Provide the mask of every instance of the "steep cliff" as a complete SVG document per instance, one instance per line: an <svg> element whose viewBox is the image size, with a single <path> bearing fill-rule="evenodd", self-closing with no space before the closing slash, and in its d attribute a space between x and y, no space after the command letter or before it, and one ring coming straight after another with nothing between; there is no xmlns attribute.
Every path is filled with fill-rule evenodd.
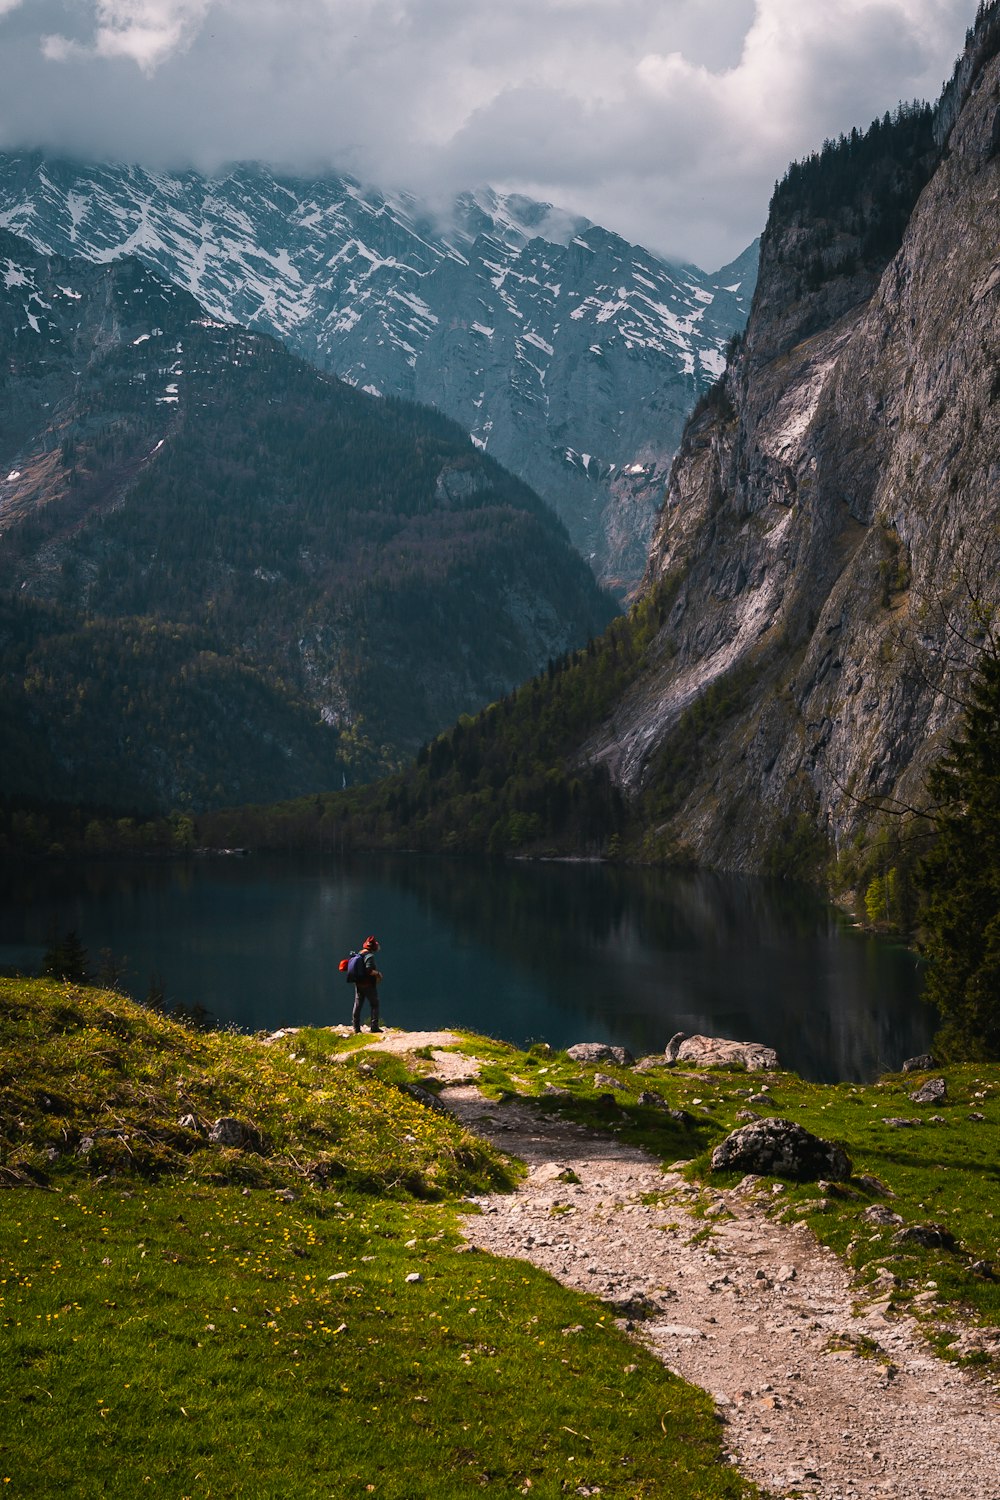
<svg viewBox="0 0 1000 1500"><path fill-rule="evenodd" d="M642 672L582 754L644 807L650 853L681 842L711 864L746 870L776 865L791 838L840 846L872 822L885 798L919 799L924 773L957 721L956 691L975 648L975 603L995 605L1000 595L998 506L1000 323L1000 5L983 6L965 56L936 111L903 110L798 166L777 189L761 250L760 276L745 339L725 376L687 428L655 537L645 582L670 608Z"/></svg>

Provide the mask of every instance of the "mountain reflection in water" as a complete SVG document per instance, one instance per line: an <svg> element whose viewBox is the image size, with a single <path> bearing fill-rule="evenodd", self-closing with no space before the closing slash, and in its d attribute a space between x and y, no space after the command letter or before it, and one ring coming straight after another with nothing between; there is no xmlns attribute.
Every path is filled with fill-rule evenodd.
<svg viewBox="0 0 1000 1500"><path fill-rule="evenodd" d="M482 863L411 856L354 856L341 858L258 858L87 865L37 872L0 906L0 962L28 967L37 963L54 930L75 929L94 959L105 947L126 964L125 987L141 999L155 976L171 1003L203 1004L218 1020L254 1029L297 1024L320 1025L348 1020L350 991L337 971L338 960L372 931L382 942L383 1020L410 1029L460 1026L513 1041L544 1040L559 1048L583 1040L614 1042L638 1055L661 1050L674 1031L700 1032L773 1045L785 1065L816 1081L869 1079L928 1046L934 1015L920 1002L920 968L912 953L854 930L814 894L799 888L703 873L682 874L585 864Z"/></svg>

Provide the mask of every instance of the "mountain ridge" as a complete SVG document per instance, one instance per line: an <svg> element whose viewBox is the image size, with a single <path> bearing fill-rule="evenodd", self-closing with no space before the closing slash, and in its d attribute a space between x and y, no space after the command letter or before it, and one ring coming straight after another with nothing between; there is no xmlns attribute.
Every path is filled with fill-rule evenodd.
<svg viewBox="0 0 1000 1500"><path fill-rule="evenodd" d="M692 266L673 266L587 221L489 188L457 196L447 215L433 215L407 195L384 196L347 177L294 178L251 163L213 177L110 165L92 166L10 153L0 156L0 223L43 251L106 261L129 253L194 294L210 315L273 333L310 362L368 391L405 396L443 411L551 503L600 577L625 595L641 575L669 467L688 409L723 369L727 339L745 323L756 265L755 245L713 277Z"/></svg>
<svg viewBox="0 0 1000 1500"><path fill-rule="evenodd" d="M0 637L10 786L38 798L41 757L25 762L23 727L29 722L66 772L50 796L109 802L127 783L130 807L204 806L327 789L400 763L445 724L495 698L571 644L600 631L615 612L549 508L442 415L395 398L376 400L296 359L276 339L213 320L190 295L129 258L104 265L42 256L21 239L0 230L0 371L6 420L0 439L0 588L10 605Z"/></svg>

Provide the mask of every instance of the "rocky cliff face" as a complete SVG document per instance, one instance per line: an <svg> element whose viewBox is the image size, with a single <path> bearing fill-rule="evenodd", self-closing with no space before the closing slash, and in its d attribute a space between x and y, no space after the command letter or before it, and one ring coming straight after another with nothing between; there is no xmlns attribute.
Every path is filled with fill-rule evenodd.
<svg viewBox="0 0 1000 1500"><path fill-rule="evenodd" d="M547 206L487 190L460 196L446 216L433 218L412 199L371 193L349 178L282 178L259 166L243 166L217 178L45 160L37 155L0 155L0 223L43 252L106 262L128 254L192 293L211 316L272 333L306 360L364 390L428 403L458 421L479 446L529 483L554 507L598 576L624 594L640 580L673 453L694 400L722 371L728 337L745 323L756 270L756 246L712 277L691 266L671 265L583 219L569 220Z"/></svg>
<svg viewBox="0 0 1000 1500"><path fill-rule="evenodd" d="M974 598L992 607L1000 595L998 512L1000 321L1000 5L983 7L967 53L934 116L882 122L883 139L856 146L864 161L854 187L824 195L822 162L816 161L794 192L778 190L762 245L760 279L745 341L710 402L687 429L654 542L645 586L663 588L671 608L646 672L586 749L585 759L606 764L619 785L649 797L652 843L681 840L707 862L739 869L760 868L795 831L842 847L887 798L919 799L923 776L957 722L956 690L975 646ZM658 785L676 764L677 734L697 720L706 724L698 762L666 796ZM904 226L892 247L890 211L873 227L871 207L889 203ZM851 142L825 164L849 182Z"/></svg>

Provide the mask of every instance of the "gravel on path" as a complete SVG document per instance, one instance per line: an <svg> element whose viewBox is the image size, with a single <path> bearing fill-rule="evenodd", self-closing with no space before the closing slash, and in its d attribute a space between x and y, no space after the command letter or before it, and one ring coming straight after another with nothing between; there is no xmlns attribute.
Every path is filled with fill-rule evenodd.
<svg viewBox="0 0 1000 1500"><path fill-rule="evenodd" d="M844 1265L802 1225L781 1225L765 1212L773 1184L754 1178L729 1191L700 1190L641 1151L541 1111L525 1100L491 1103L472 1084L456 1082L440 1096L463 1123L529 1165L529 1175L517 1192L480 1198L464 1225L469 1242L493 1253L530 1260L569 1286L595 1294L615 1307L625 1326L674 1372L713 1394L733 1463L774 1495L812 1496L825 1500L1000 1500L1000 1399L993 1386L935 1358L912 1317L894 1310L888 1297L857 1310L857 1292ZM707 1217L692 1217L692 1204L708 1195Z"/></svg>

